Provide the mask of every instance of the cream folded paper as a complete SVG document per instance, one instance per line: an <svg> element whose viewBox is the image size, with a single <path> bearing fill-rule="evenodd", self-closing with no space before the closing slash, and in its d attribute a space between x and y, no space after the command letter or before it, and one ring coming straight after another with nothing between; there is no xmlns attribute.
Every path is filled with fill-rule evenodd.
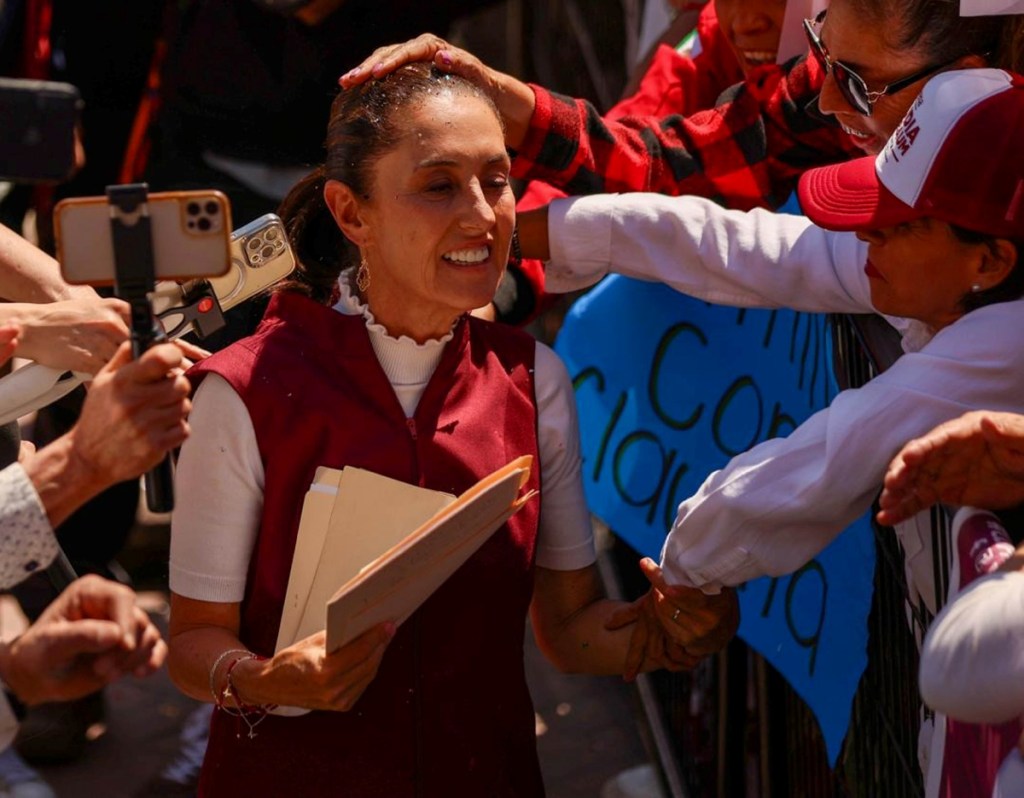
<svg viewBox="0 0 1024 798"><path fill-rule="evenodd" d="M390 620L400 624L497 530L534 495L534 491L519 495L529 477L533 457L521 457L489 475L458 497L414 486L358 468L318 469L303 506L277 643L277 651L327 628L327 650L332 652L378 623Z"/></svg>

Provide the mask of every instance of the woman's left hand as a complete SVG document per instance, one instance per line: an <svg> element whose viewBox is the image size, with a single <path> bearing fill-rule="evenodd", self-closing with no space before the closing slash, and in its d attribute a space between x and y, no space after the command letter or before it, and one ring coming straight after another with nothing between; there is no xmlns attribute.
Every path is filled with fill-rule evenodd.
<svg viewBox="0 0 1024 798"><path fill-rule="evenodd" d="M644 666L645 660L655 658L680 667L692 668L703 658L722 649L735 635L739 622L739 606L735 591L726 587L718 594L706 594L696 588L669 585L664 579L661 568L649 557L640 561L641 569L653 587L648 593L629 607L614 614L605 626L609 629L618 629L635 622L627 662L626 679L632 679Z"/></svg>

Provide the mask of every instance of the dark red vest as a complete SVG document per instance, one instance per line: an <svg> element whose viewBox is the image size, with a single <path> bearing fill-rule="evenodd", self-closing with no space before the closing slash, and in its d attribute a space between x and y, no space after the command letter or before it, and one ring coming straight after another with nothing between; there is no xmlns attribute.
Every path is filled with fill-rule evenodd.
<svg viewBox="0 0 1024 798"><path fill-rule="evenodd" d="M544 794L536 753L534 713L524 676L523 641L531 593L539 501L532 501L502 528L399 629L373 682L350 712L314 712L298 718L267 717L250 740L238 719L215 711L199 790L203 796L321 796L458 798L508 796L535 798ZM197 365L189 374L196 381L211 370L223 376L241 396L251 414L266 475L265 505L242 608L240 639L256 653L273 654L303 498L318 466L356 466L424 487L459 494L487 474L520 455L538 456L533 376L535 341L523 332L469 318L460 320L412 419L407 419L372 349L362 316L346 316L293 293L275 296L258 331ZM539 466L528 487L539 488Z"/></svg>

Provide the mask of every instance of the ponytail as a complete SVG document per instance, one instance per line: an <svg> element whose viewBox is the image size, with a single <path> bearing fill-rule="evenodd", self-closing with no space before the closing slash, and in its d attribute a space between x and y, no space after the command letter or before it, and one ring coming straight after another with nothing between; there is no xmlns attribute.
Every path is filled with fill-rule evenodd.
<svg viewBox="0 0 1024 798"><path fill-rule="evenodd" d="M280 283L278 290L298 292L322 304L330 303L336 291L336 282L343 269L359 261L358 252L339 229L324 200L325 168L320 166L297 183L283 200L278 210L283 222L297 259L296 269L290 277Z"/></svg>

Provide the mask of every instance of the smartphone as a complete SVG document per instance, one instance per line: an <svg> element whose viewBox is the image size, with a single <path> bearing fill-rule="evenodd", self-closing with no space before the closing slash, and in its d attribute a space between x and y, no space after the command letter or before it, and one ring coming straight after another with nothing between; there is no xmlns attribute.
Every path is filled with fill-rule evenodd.
<svg viewBox="0 0 1024 798"><path fill-rule="evenodd" d="M70 84L59 82L0 78L0 119L3 123L0 138L0 179L17 183L58 183L66 180L72 175L75 165L75 133L82 107L82 101L78 89Z"/></svg>
<svg viewBox="0 0 1024 798"><path fill-rule="evenodd" d="M275 214L265 214L233 232L231 238L231 265L227 274L207 280L194 280L183 283L159 282L152 297L154 311L161 322L168 336L173 338L191 332L202 335L199 314L204 312L202 304L190 310L190 298L199 295L204 287L209 287L216 296L222 310L226 311L274 285L294 270L296 261L288 240L282 220Z"/></svg>
<svg viewBox="0 0 1024 798"><path fill-rule="evenodd" d="M231 227L230 204L225 194L215 189L150 193L147 200L153 247L155 279L180 281L200 277L214 277L226 274L231 267L230 241ZM68 283L98 286L113 285L115 280L115 264L111 220L111 209L106 196L64 199L56 204L54 211L54 226L57 256L63 277Z"/></svg>
<svg viewBox="0 0 1024 798"><path fill-rule="evenodd" d="M276 214L266 214L235 231L232 236L231 255L231 266L225 275L208 279L223 307L227 309L273 285L295 269L295 261L282 220Z"/></svg>

